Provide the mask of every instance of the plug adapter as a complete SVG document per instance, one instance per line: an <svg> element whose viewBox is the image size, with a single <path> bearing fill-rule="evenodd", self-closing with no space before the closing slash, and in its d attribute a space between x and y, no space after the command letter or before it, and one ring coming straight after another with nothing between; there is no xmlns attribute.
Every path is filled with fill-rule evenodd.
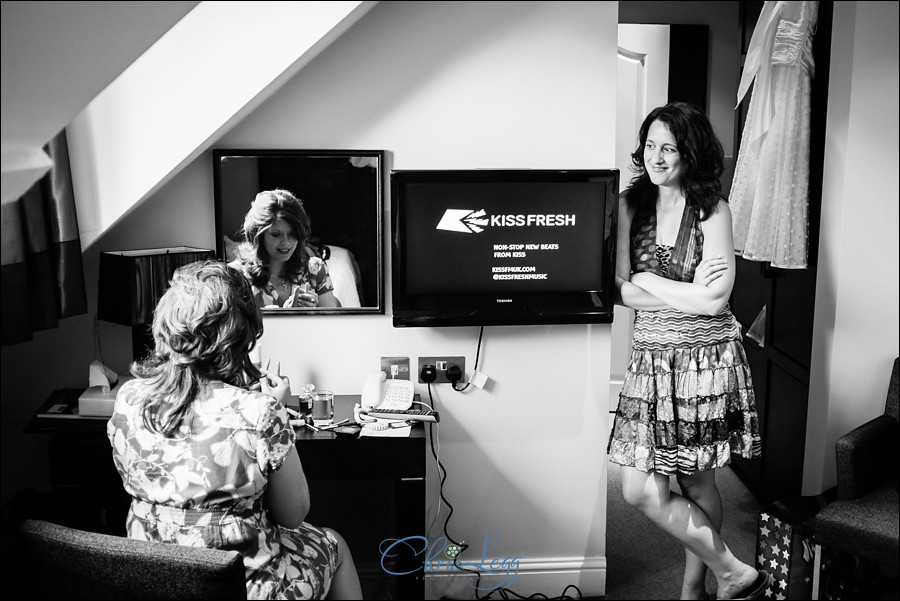
<svg viewBox="0 0 900 601"><path fill-rule="evenodd" d="M462 377L462 371L460 367L456 364L452 364L447 368L446 372L446 376L450 383L454 384L459 381Z"/></svg>
<svg viewBox="0 0 900 601"><path fill-rule="evenodd" d="M423 366L420 373L420 377L421 381L427 383L431 383L435 381L437 377L437 373L435 365L431 364L428 364Z"/></svg>

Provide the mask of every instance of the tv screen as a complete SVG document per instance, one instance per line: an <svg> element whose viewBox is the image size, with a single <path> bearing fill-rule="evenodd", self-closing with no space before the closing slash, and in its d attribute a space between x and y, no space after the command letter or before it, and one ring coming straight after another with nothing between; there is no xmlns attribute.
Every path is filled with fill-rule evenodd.
<svg viewBox="0 0 900 601"><path fill-rule="evenodd" d="M606 323L612 322L617 204L619 173L614 169L597 170L396 170L391 173L393 281L392 313L394 327Z"/></svg>

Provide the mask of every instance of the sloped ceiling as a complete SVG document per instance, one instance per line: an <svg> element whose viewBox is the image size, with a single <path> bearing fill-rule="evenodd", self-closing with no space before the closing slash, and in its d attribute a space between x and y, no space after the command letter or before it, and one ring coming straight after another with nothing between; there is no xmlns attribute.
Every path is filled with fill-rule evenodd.
<svg viewBox="0 0 900 601"><path fill-rule="evenodd" d="M69 123L93 99L176 23L198 5L198 1L136 2L68 2L2 1L2 123L2 201L15 200L43 175L42 147Z"/></svg>
<svg viewBox="0 0 900 601"><path fill-rule="evenodd" d="M333 0L322 2L202 2L129 67L66 126L80 238L83 250L89 247L211 146L214 142L253 111L378 3L353 0Z"/></svg>

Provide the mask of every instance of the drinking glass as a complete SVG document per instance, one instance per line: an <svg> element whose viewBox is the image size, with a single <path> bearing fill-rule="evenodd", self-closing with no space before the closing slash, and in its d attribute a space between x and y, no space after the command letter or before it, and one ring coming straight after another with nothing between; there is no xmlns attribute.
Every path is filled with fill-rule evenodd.
<svg viewBox="0 0 900 601"><path fill-rule="evenodd" d="M333 424L333 392L326 390L315 390L312 394L312 418L313 426L319 427Z"/></svg>

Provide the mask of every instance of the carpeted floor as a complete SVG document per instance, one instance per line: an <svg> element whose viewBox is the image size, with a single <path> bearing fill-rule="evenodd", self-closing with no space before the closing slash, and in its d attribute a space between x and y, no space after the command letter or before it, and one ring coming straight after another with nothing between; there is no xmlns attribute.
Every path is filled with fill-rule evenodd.
<svg viewBox="0 0 900 601"><path fill-rule="evenodd" d="M644 599L679 599L684 564L684 551L680 544L657 528L641 514L622 500L619 466L609 463L606 548L607 568L606 600ZM761 505L729 467L717 471L716 480L723 500L724 520L722 536L736 556L752 565L754 561L757 516ZM707 591L714 600L716 587L714 578L708 574ZM677 485L672 477L672 486L677 490Z"/></svg>

